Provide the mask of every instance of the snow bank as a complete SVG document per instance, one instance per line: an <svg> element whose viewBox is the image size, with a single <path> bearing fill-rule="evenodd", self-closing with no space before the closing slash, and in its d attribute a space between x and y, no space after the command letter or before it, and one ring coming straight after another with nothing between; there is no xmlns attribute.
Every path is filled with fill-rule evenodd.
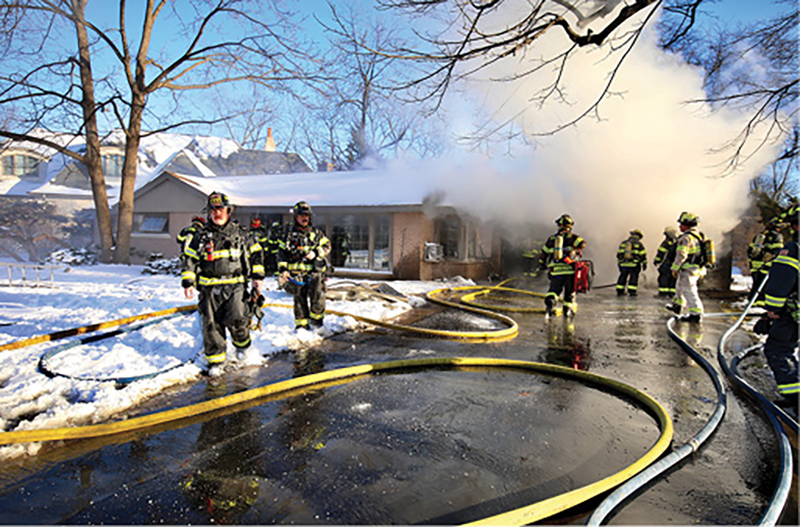
<svg viewBox="0 0 800 527"><path fill-rule="evenodd" d="M41 355L76 338L39 344L16 350L0 352L0 430L7 431L86 425L107 421L170 386L197 381L204 364L199 314L191 312L107 339L67 349L48 360L49 370L75 378L47 377L37 370ZM185 298L177 276L142 275L140 266L96 265L63 269L55 273L56 288L0 287L0 345L61 330L138 315L193 303ZM237 364L268 366L269 358L276 353L312 345L335 333L358 329L363 325L351 316L327 315L322 335L306 330L295 331L292 310L288 307L265 307L261 331L252 331L253 345ZM329 309L379 320L389 320L408 310L426 292L446 285L432 282L392 282L391 287L413 300L409 302L389 302L376 297L352 301L338 300L328 302ZM269 281L264 292L267 303L291 306L292 298ZM147 375L169 368L169 372L132 383L119 390L114 383L89 380ZM0 447L0 458L36 453L40 446L34 445ZM229 341L229 358L236 357ZM457 281L448 285L462 285L472 282ZM334 278L329 284L334 289L338 282Z"/></svg>

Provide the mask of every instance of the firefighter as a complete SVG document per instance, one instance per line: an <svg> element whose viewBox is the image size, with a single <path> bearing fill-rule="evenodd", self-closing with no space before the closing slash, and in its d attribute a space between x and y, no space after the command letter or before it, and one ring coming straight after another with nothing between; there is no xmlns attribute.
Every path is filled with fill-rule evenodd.
<svg viewBox="0 0 800 527"><path fill-rule="evenodd" d="M674 260L677 247L677 229L672 226L667 226L664 231L664 239L657 250L653 263L658 268L658 292L657 296L661 297L665 296L674 297L676 280L671 271L671 265Z"/></svg>
<svg viewBox="0 0 800 527"><path fill-rule="evenodd" d="M679 229L682 234L678 237L675 257L670 268L673 276L676 280L676 292L672 302L667 308L680 316L685 305L688 311L682 319L688 322L700 322L703 314L703 305L698 292L698 282L706 275L706 268L703 259L703 244L705 237L697 228L700 219L692 212L684 212L678 217Z"/></svg>
<svg viewBox="0 0 800 527"><path fill-rule="evenodd" d="M569 214L563 214L555 222L558 226L558 231L547 239L541 250L539 262L539 270L547 269L550 282L548 292L545 297L546 316L550 317L555 314L555 308L559 295L563 291L564 316L569 317L574 316L577 306L575 299L575 264L580 256L582 250L586 245L586 240L571 232L575 222Z"/></svg>
<svg viewBox="0 0 800 527"><path fill-rule="evenodd" d="M180 247L180 257L183 258L185 254L185 249L194 234L205 226L206 221L204 217L200 216L196 216L192 218L191 223L180 231L176 237L176 241Z"/></svg>
<svg viewBox="0 0 800 527"><path fill-rule="evenodd" d="M784 216L792 229L792 240L785 245L773 261L764 290L764 305L766 312L760 323L762 328L755 327L758 333L769 333L763 350L775 378L778 392L782 397L776 404L792 411L797 418L798 395L800 384L798 377L798 361L795 354L798 343L798 244L797 236L798 228L798 205L792 205Z"/></svg>
<svg viewBox="0 0 800 527"><path fill-rule="evenodd" d="M277 265L278 256L280 243L284 236L286 229L284 225L279 221L275 221L270 226L266 244L262 246L264 251L265 272L270 276L279 275Z"/></svg>
<svg viewBox="0 0 800 527"><path fill-rule="evenodd" d="M331 249L331 242L322 231L312 225L311 219L312 209L306 201L300 201L292 208L293 222L287 228L284 236L279 245L277 268L280 273L280 280L283 288L294 296L295 329L322 327L324 318L327 268L328 268L327 257Z"/></svg>
<svg viewBox="0 0 800 527"><path fill-rule="evenodd" d="M194 287L199 291L198 308L201 315L204 353L209 366L208 375L213 376L221 374L226 358L226 330L230 332L233 345L240 354L251 345L250 326L251 318L247 304L247 283L251 278L253 282L253 296L259 297L264 276L263 253L257 241L230 216L233 209L226 194L214 192L208 196L207 203L208 220L206 226L195 234L186 248L186 257L181 276L186 298L194 298Z"/></svg>
<svg viewBox="0 0 800 527"><path fill-rule="evenodd" d="M753 299L762 283L767 276L773 261L784 245L784 240L782 235L779 230L783 225L778 217L776 217L767 222L766 228L756 236L749 245L747 253L752 281L752 287L748 298ZM757 300L754 305L763 306L764 297L762 293Z"/></svg>
<svg viewBox="0 0 800 527"><path fill-rule="evenodd" d="M637 296L638 292L638 281L640 272L646 270L647 264L647 259L646 250L641 241L643 234L639 229L634 229L629 232L629 237L620 244L616 256L620 273L617 281L616 290L618 296L622 296L626 294L627 287L627 293L631 296Z"/></svg>
<svg viewBox="0 0 800 527"><path fill-rule="evenodd" d="M333 228L332 239L332 248L331 255L332 265L336 267L343 267L350 255L350 235L342 226L336 226Z"/></svg>
<svg viewBox="0 0 800 527"><path fill-rule="evenodd" d="M264 248L268 237L268 229L263 224L260 218L256 217L251 221L250 228L250 232L257 242Z"/></svg>

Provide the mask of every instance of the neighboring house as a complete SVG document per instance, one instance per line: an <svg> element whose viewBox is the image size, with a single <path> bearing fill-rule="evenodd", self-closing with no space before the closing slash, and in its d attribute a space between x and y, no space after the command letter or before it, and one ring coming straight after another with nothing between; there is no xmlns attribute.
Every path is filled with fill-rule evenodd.
<svg viewBox="0 0 800 527"><path fill-rule="evenodd" d="M309 168L296 153L277 152L270 133L264 150L245 150L233 141L221 138L162 133L142 136L139 150L136 187L140 187L164 171L174 171L204 177L228 176L257 173L270 174L310 172ZM44 199L54 204L60 214L74 218L81 210L93 213L94 204L88 172L84 165L54 149L25 141L2 141L0 145L0 195L19 199L32 198ZM124 134L118 130L101 139L101 154L108 196L113 213L119 194L124 153ZM83 153L86 147L83 137L35 130L30 133L67 147L77 153ZM86 234L91 239L92 232Z"/></svg>
<svg viewBox="0 0 800 527"><path fill-rule="evenodd" d="M137 190L134 199L134 232L131 240L138 253L159 252L167 256L178 255L175 235L204 209L207 195L215 191L226 193L235 208L233 217L246 227L257 216L265 223L291 221L290 208L298 201L307 200L313 209L313 223L324 230L335 244L346 237L349 250L334 262L336 275L383 279L428 280L457 276L482 280L500 268L500 239L494 236L491 227L476 221L447 203L446 197L433 187L427 174L405 174L401 176L380 171L325 172L217 177L201 177L165 171Z"/></svg>

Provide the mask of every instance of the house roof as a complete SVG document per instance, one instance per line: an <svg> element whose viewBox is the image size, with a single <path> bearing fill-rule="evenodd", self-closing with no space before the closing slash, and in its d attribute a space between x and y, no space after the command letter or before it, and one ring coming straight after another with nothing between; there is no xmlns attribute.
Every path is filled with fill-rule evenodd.
<svg viewBox="0 0 800 527"><path fill-rule="evenodd" d="M315 207L374 206L420 206L433 200L442 205L437 200L440 196L431 178L423 173L398 175L387 171L366 170L347 172L318 172L220 177L206 178L166 172L159 175L148 185L139 189L137 194L146 192L164 178L173 178L207 195L215 191L227 194L232 204L241 207L277 207L290 206L303 199Z"/></svg>
<svg viewBox="0 0 800 527"><path fill-rule="evenodd" d="M298 154L293 153L243 149L234 141L222 138L163 133L142 136L140 145L136 184L139 189L165 170L198 177L216 178L220 176L243 176L269 173L278 174L309 172L309 168ZM19 148L35 151L47 159L47 172L39 182L29 178L21 180L17 178L0 179L0 195L31 195L92 196L88 173L84 166L56 151L30 142L4 141L0 146ZM65 134L54 134L44 131L34 132L60 144L69 145L73 150L80 151L86 149L82 138ZM124 137L121 131L114 131L102 139L101 147L124 146ZM115 200L119 192L119 183L107 180L109 200Z"/></svg>

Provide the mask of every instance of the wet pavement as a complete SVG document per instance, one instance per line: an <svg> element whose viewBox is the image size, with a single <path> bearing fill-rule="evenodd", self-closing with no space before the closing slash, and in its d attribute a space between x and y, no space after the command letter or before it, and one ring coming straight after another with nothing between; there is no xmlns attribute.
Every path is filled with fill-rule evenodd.
<svg viewBox="0 0 800 527"><path fill-rule="evenodd" d="M47 446L38 456L0 467L0 517L3 524L287 523L300 524L453 524L473 521L535 502L606 477L634 462L659 438L657 421L635 402L570 378L499 368L475 367L416 369L365 376L187 420L147 432ZM676 426L673 445L680 446L700 430L716 408L716 390L705 372L666 334L664 302L646 289L638 298L617 297L610 287L579 296L579 313L572 322L559 317L547 321L541 314L509 314L520 324L520 335L508 341L475 343L423 338L381 330L334 336L317 348L274 356L264 368L245 368L158 395L140 413L189 404L306 374L360 364L424 357L487 357L553 363L602 375L629 384L653 397L666 408ZM777 482L777 445L768 422L755 405L731 388L725 419L706 445L619 509L610 524L713 525L748 525L758 523ZM716 366L716 342L735 318L706 318L702 324L679 324L679 334ZM432 312L417 322L426 326L482 324L470 315ZM584 524L598 500L572 509L541 523ZM782 523L797 524L797 483ZM763 377L763 357L747 358L749 376ZM741 349L750 343L748 335L736 333L732 346ZM723 311L725 302L706 300L707 312Z"/></svg>

